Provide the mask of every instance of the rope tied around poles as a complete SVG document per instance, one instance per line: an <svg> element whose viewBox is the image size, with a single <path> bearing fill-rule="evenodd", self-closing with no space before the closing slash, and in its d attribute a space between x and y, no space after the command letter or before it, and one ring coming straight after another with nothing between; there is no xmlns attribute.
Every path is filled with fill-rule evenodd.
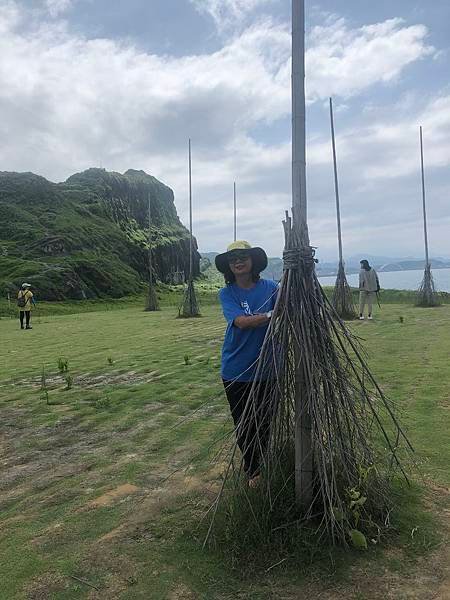
<svg viewBox="0 0 450 600"><path fill-rule="evenodd" d="M306 247L287 249L283 251L283 266L284 270L300 270L310 274L314 269L315 263L319 262L315 257L315 248L308 246Z"/></svg>

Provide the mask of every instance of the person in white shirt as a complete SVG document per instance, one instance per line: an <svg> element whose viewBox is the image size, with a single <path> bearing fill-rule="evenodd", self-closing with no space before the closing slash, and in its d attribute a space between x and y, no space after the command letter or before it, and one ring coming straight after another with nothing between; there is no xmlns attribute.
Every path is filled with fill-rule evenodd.
<svg viewBox="0 0 450 600"><path fill-rule="evenodd" d="M368 319L372 320L373 318L372 314L374 299L375 301L376 293L380 290L380 286L378 276L374 268L370 266L369 262L366 260L360 260L361 269L359 275L360 305L360 314L359 319L364 321L364 312L365 306L367 303L368 311Z"/></svg>

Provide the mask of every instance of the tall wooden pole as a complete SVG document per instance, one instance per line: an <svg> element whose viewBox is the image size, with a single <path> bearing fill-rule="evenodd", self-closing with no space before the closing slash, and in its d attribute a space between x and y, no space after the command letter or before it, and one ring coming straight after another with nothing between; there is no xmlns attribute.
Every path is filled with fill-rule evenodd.
<svg viewBox="0 0 450 600"><path fill-rule="evenodd" d="M191 140L189 137L189 219L190 241L189 264L189 279L193 279L193 229L192 206L192 165L191 144Z"/></svg>
<svg viewBox="0 0 450 600"><path fill-rule="evenodd" d="M304 0L292 0L292 191L293 229L300 237L301 246L309 246L309 238L307 224L306 170L306 128L305 83L305 15Z"/></svg>
<svg viewBox="0 0 450 600"><path fill-rule="evenodd" d="M152 225L151 204L151 194L152 193L148 192L148 258L149 280L149 287L147 301L146 311L155 311L159 310L157 295L154 287L153 276L152 251L153 247L152 238L152 233L151 229Z"/></svg>
<svg viewBox="0 0 450 600"><path fill-rule="evenodd" d="M148 252L149 276L149 284L151 285L153 284L153 280L152 257L152 240L151 227L152 223L151 216L151 196L149 191L148 196L148 223L149 227L148 240L149 251Z"/></svg>
<svg viewBox="0 0 450 600"><path fill-rule="evenodd" d="M237 239L237 203L236 186L236 182L234 182L234 187L233 185L234 190L233 201L234 213L233 211L234 217L234 241L238 240Z"/></svg>
<svg viewBox="0 0 450 600"><path fill-rule="evenodd" d="M423 211L424 227L425 256L425 266L427 267L430 265L429 260L428 237L427 226L426 199L425 183L424 166L423 140L422 125L420 128L420 139L421 161L421 166L422 188Z"/></svg>
<svg viewBox="0 0 450 600"><path fill-rule="evenodd" d="M306 170L306 123L305 88L305 5L304 0L292 0L292 192L293 232L301 249L309 248L309 239L307 223ZM310 508L312 501L312 450L311 419L307 406L308 391L302 374L301 357L303 351L296 342L295 363L297 371L296 380L295 419L295 481L296 501L300 510L306 511ZM303 271L299 277L308 277Z"/></svg>
<svg viewBox="0 0 450 600"><path fill-rule="evenodd" d="M339 258L339 263L343 264L342 236L341 229L340 205L339 190L338 182L337 159L336 154L335 135L333 109L332 99L331 96L329 100L330 112L331 131L332 141L333 160L334 166L334 178L335 188L336 204L337 222L338 236Z"/></svg>

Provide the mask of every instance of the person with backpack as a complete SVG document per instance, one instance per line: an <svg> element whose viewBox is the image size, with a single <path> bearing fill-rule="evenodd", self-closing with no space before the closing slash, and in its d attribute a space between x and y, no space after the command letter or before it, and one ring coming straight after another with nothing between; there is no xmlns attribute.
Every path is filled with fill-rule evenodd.
<svg viewBox="0 0 450 600"><path fill-rule="evenodd" d="M260 273L266 269L268 262L267 255L263 249L251 246L247 241L240 240L230 244L225 252L215 257L215 265L224 276L226 286L220 290L219 296L227 326L222 351L222 379L235 427L237 442L243 456L244 469L250 487L255 487L259 483L261 455L268 441L270 421L270 415L263 413L263 399L272 383L262 367L258 371L257 366L264 339L275 305L278 289L277 282L260 278ZM253 382L258 376L258 393L253 407L247 406Z"/></svg>
<svg viewBox="0 0 450 600"><path fill-rule="evenodd" d="M20 325L21 329L33 329L30 323L31 319L31 312L32 306L35 306L34 296L30 289L32 284L27 283L23 283L21 289L18 293L17 304L19 308L19 313ZM25 328L24 325L24 320L25 322Z"/></svg>
<svg viewBox="0 0 450 600"><path fill-rule="evenodd" d="M366 260L360 260L361 269L359 275L360 305L360 312L359 319L364 321L364 311L366 303L368 307L368 319L373 320L372 312L373 308L373 303L380 288L378 276L374 268L370 266L369 262Z"/></svg>

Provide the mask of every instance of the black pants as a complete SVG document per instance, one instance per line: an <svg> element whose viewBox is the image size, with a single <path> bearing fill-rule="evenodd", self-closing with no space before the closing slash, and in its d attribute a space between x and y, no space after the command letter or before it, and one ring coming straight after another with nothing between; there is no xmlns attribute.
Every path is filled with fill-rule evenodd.
<svg viewBox="0 0 450 600"><path fill-rule="evenodd" d="M30 317L31 313L28 309L28 311L19 311L19 315L21 327L22 329L24 326L24 318L25 316L26 326L27 327L29 327L30 323Z"/></svg>
<svg viewBox="0 0 450 600"><path fill-rule="evenodd" d="M267 409L267 404L264 400L271 388L272 382L260 382L257 388L257 396L255 400L255 406L246 406L253 382L240 382L223 380L224 386L234 422L237 435L237 443L243 455L244 469L249 477L259 474L261 453L265 451L268 442L272 410Z"/></svg>

